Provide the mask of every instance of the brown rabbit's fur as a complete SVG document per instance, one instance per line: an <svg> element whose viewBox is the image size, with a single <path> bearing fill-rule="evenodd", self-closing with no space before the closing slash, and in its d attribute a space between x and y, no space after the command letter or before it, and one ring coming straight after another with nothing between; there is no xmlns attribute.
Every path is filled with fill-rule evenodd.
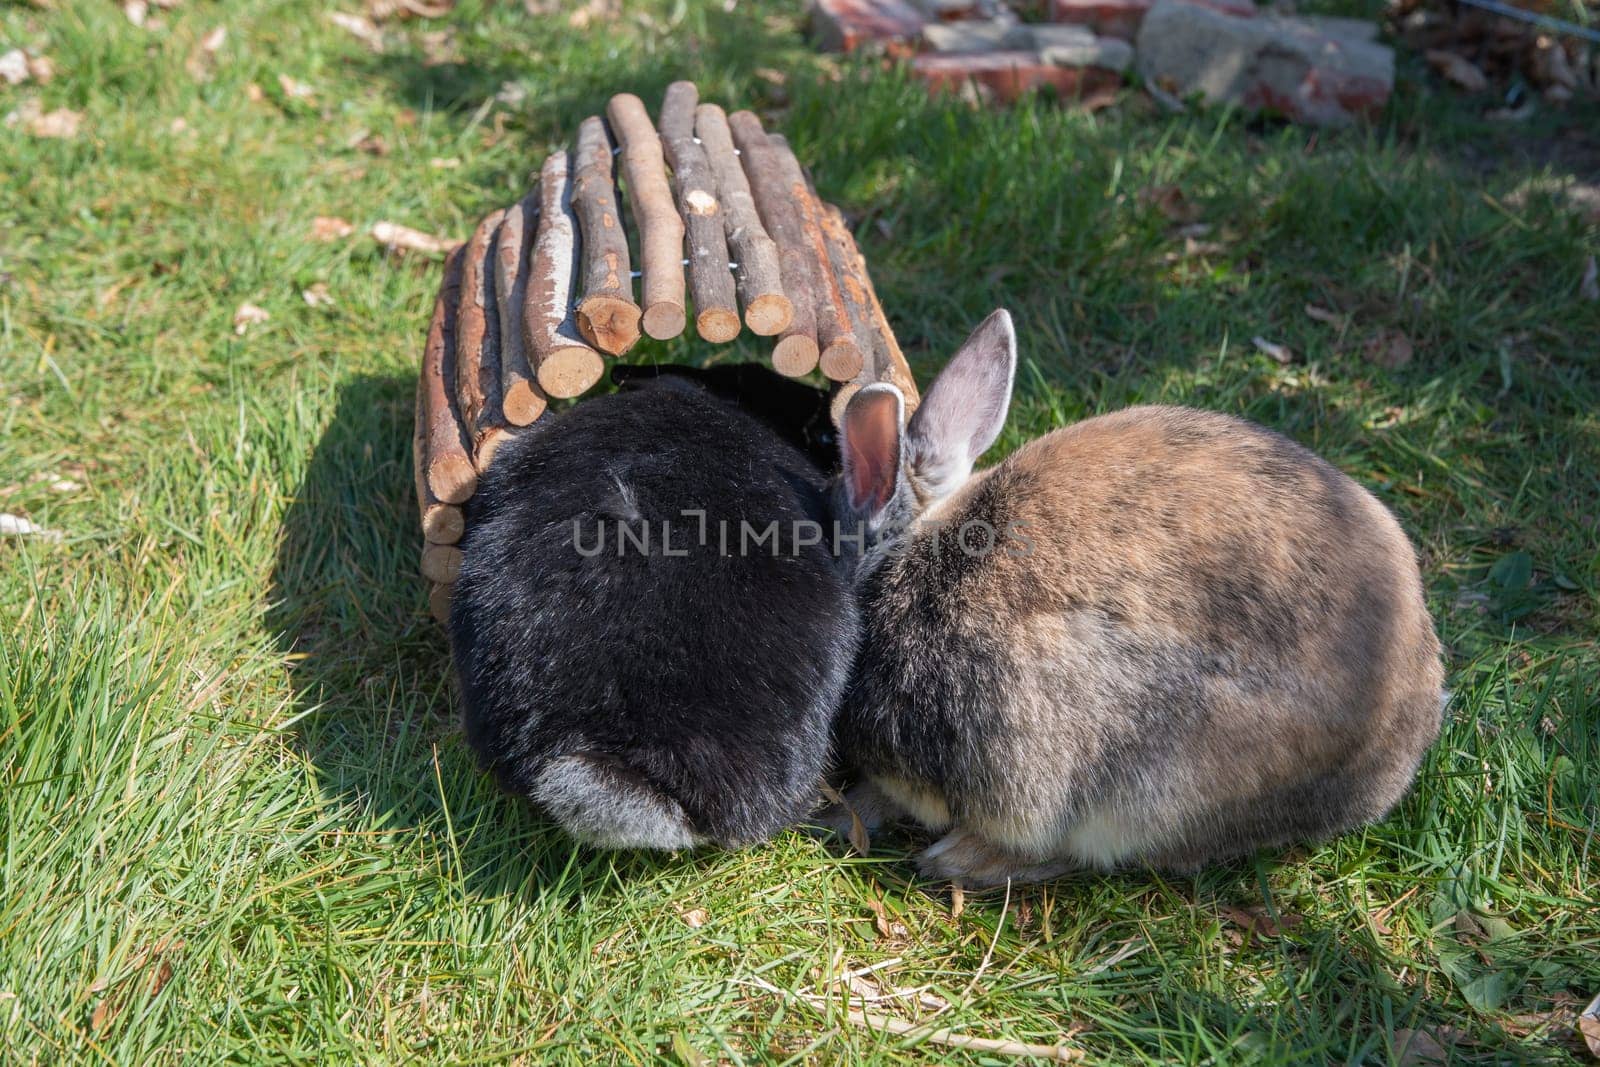
<svg viewBox="0 0 1600 1067"><path fill-rule="evenodd" d="M1368 492L1317 456L1280 435L1223 414L1140 406L1054 431L972 478L916 516L890 550L868 553L861 578L866 641L838 726L839 750L864 776L851 801L869 813L905 812L948 835L923 854L924 870L972 885L1047 877L1070 867L1144 865L1186 870L1256 848L1327 836L1381 817L1402 797L1440 725L1443 669L1413 550L1394 517ZM973 522L1011 534L995 552L963 553L958 531ZM913 496L918 472L905 471Z"/></svg>

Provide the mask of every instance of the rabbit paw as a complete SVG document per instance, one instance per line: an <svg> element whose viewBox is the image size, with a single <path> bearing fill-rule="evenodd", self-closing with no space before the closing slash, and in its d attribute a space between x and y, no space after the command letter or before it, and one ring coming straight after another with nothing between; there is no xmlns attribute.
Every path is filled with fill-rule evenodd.
<svg viewBox="0 0 1600 1067"><path fill-rule="evenodd" d="M1039 862L1012 854L973 831L957 828L920 853L916 861L919 871L928 878L957 882L965 888L978 889L1002 885L1008 882L1025 883L1048 880L1072 870L1075 864L1065 859Z"/></svg>

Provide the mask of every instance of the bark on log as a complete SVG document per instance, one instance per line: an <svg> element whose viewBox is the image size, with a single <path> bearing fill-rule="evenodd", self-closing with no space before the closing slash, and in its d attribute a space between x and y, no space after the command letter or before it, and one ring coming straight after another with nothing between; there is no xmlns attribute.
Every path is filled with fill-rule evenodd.
<svg viewBox="0 0 1600 1067"><path fill-rule="evenodd" d="M429 486L427 449L429 433L425 378L419 376L416 398L415 425L413 441L414 479L421 526L426 542L442 544L453 544L459 541L464 531L464 517L460 506L441 502Z"/></svg>
<svg viewBox="0 0 1600 1067"><path fill-rule="evenodd" d="M771 143L755 115L744 110L728 117L729 124L764 221L770 213L779 220L777 226L769 219L768 228L786 254L798 261L803 257L808 273L804 292L809 296L815 318L816 339L820 350L819 361L823 373L832 380L849 380L860 372L862 357L829 265L819 226L807 197L796 197L784 153ZM793 170L799 174L797 161Z"/></svg>
<svg viewBox="0 0 1600 1067"><path fill-rule="evenodd" d="M677 206L685 225L689 293L694 303L697 332L705 340L719 343L733 340L740 332L740 319L726 241L724 211L707 154L694 137L695 108L699 98L694 83L680 80L667 86L658 123L665 159L671 167Z"/></svg>
<svg viewBox="0 0 1600 1067"><path fill-rule="evenodd" d="M832 265L857 337L861 341L865 359L861 372L849 382L842 385L832 400L830 411L837 425L851 396L865 386L877 382L887 382L895 385L905 398L906 416L910 415L920 401L917 386L875 293L862 255L839 209L831 204L822 203L808 187L807 192L816 211Z"/></svg>
<svg viewBox="0 0 1600 1067"><path fill-rule="evenodd" d="M618 94L609 101L606 115L621 147L627 194L639 238L642 278L643 331L655 339L669 339L682 333L685 323L685 281L682 266L684 246L684 225L673 202L660 141L643 102L634 94Z"/></svg>
<svg viewBox="0 0 1600 1067"><path fill-rule="evenodd" d="M448 624L450 605L453 592L453 584L430 583L429 592L429 610L433 617L442 624Z"/></svg>
<svg viewBox="0 0 1600 1067"><path fill-rule="evenodd" d="M584 339L599 350L614 355L625 353L639 340L641 329L641 310L633 299L631 264L627 236L617 201L611 141L603 120L594 115L580 123L573 162L574 174L572 200L579 224L581 265L581 297L577 305L577 326Z"/></svg>
<svg viewBox="0 0 1600 1067"><path fill-rule="evenodd" d="M547 397L539 386L530 362L521 326L521 311L526 299L529 255L538 217L538 204L531 194L507 210L496 238L494 282L501 340L500 357L502 410L508 422L519 427L529 425L545 411L548 405Z"/></svg>
<svg viewBox="0 0 1600 1067"><path fill-rule="evenodd" d="M796 324L797 303L788 294L777 242L770 236L758 212L747 178L735 150L725 115L717 105L700 105L695 111L695 129L711 167L723 213L729 252L737 263L735 278L746 324L758 336L784 335L786 340L790 332L811 337L814 351L814 324L807 300L805 322ZM810 365L798 371L784 373L807 374L815 365L815 354L812 350Z"/></svg>
<svg viewBox="0 0 1600 1067"><path fill-rule="evenodd" d="M423 575L431 581L447 584L453 583L459 575L462 561L462 552L457 546L434 544L425 544L420 559L420 568Z"/></svg>
<svg viewBox="0 0 1600 1067"><path fill-rule="evenodd" d="M447 503L458 504L469 498L476 489L477 475L470 454L455 395L455 337L464 250L459 248L449 255L431 319L420 372L427 435L426 464L428 486L437 498Z"/></svg>
<svg viewBox="0 0 1600 1067"><path fill-rule="evenodd" d="M501 403L499 326L494 289L494 237L505 212L502 208L481 220L464 253L456 339L456 393L467 438L471 444L475 466L480 472L486 468L489 455L498 442L485 443L505 432L506 425Z"/></svg>
<svg viewBox="0 0 1600 1067"><path fill-rule="evenodd" d="M545 162L541 170L539 221L529 264L529 275L522 324L525 344L540 387L550 396L564 398L579 396L595 384L604 372L604 359L580 337L571 303L576 264L567 153L556 151Z"/></svg>
<svg viewBox="0 0 1600 1067"><path fill-rule="evenodd" d="M842 280L832 260L822 228L819 202L785 138L773 133L768 138L780 175L791 198L799 205L802 225L820 268L821 281L816 290L818 294L819 362L824 375L835 381L853 380L861 374L869 359L868 340L859 334L860 324L841 285Z"/></svg>

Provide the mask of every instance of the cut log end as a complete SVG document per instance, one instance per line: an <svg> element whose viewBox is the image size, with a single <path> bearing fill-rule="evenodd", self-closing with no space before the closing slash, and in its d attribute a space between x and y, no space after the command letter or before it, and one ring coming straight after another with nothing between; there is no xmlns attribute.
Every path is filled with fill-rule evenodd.
<svg viewBox="0 0 1600 1067"><path fill-rule="evenodd" d="M825 376L834 381L848 382L860 374L864 365L864 358L860 349L852 339L839 339L830 344L819 356L819 364Z"/></svg>
<svg viewBox="0 0 1600 1067"><path fill-rule="evenodd" d="M641 309L631 301L614 296L596 295L587 297L579 305L576 318L579 331L590 344L611 355L620 355L628 351L641 337Z"/></svg>
<svg viewBox="0 0 1600 1067"><path fill-rule="evenodd" d="M464 517L461 509L458 505L438 504L426 509L422 515L422 526L425 540L430 543L446 545L454 545L459 541L464 533Z"/></svg>
<svg viewBox="0 0 1600 1067"><path fill-rule="evenodd" d="M708 342L723 343L735 339L740 331L740 321L737 313L731 309L721 308L708 308L696 313L696 327L700 337Z"/></svg>
<svg viewBox="0 0 1600 1067"><path fill-rule="evenodd" d="M472 496L477 486L476 469L464 454L431 456L428 468L428 484L435 497L442 502L450 504L461 504Z"/></svg>
<svg viewBox="0 0 1600 1067"><path fill-rule="evenodd" d="M543 414L549 404L542 391L529 382L523 381L514 384L505 394L502 401L504 414L510 423L517 426L526 426L531 424Z"/></svg>
<svg viewBox="0 0 1600 1067"><path fill-rule="evenodd" d="M483 434L479 439L474 457L477 470L481 473L488 469L498 449L512 437L511 431L503 427L495 427Z"/></svg>
<svg viewBox="0 0 1600 1067"><path fill-rule="evenodd" d="M779 340L772 353L773 368L779 373L788 377L803 377L816 369L819 359L818 347L814 338L804 334L792 334Z"/></svg>
<svg viewBox="0 0 1600 1067"><path fill-rule="evenodd" d="M424 576L432 581L446 584L454 582L459 575L462 561L462 553L460 549L450 545L426 544L421 555L420 568Z"/></svg>
<svg viewBox="0 0 1600 1067"><path fill-rule="evenodd" d="M539 384L550 397L570 398L579 396L595 385L604 374L604 361L597 353L585 347L570 346L553 349L538 367Z"/></svg>
<svg viewBox="0 0 1600 1067"><path fill-rule="evenodd" d="M850 400L860 389L861 385L855 382L845 382L837 391L830 402L830 416L836 428L841 426L845 410Z"/></svg>
<svg viewBox="0 0 1600 1067"><path fill-rule="evenodd" d="M759 336L773 336L781 333L792 324L794 316L794 306L787 296L780 293L769 293L757 296L750 300L745 309L745 321L752 332Z"/></svg>
<svg viewBox="0 0 1600 1067"><path fill-rule="evenodd" d="M442 624L448 624L453 585L446 583L433 583L430 587L428 600L430 613L436 621Z"/></svg>
<svg viewBox="0 0 1600 1067"><path fill-rule="evenodd" d="M686 327L686 313L682 304L665 301L660 301L645 308L642 317L643 331L651 337L658 340L668 340L679 336Z"/></svg>

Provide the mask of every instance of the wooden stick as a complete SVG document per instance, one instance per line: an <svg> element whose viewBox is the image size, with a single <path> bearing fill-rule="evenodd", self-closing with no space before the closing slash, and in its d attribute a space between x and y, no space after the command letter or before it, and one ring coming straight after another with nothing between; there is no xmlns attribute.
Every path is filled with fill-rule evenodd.
<svg viewBox="0 0 1600 1067"><path fill-rule="evenodd" d="M713 342L732 341L740 332L740 320L724 229L724 210L717 195L716 183L707 154L694 137L695 109L699 98L694 82L677 81L668 86L659 115L659 129L665 157L672 168L677 205L686 227L688 261L688 286L695 305L697 330L703 339Z"/></svg>
<svg viewBox="0 0 1600 1067"><path fill-rule="evenodd" d="M708 144L728 130L730 143L738 139L741 151L740 163L761 221L779 251L780 278L792 305L793 316L790 326L783 330L773 354L774 367L781 373L798 376L808 373L818 365L819 337L816 310L816 270L811 249L807 243L798 206L787 196L772 153L754 115L740 122L740 129L733 129L719 108L702 107L696 119ZM713 159L720 153L714 144Z"/></svg>
<svg viewBox="0 0 1600 1067"><path fill-rule="evenodd" d="M524 340L539 384L548 396L564 398L579 396L597 382L604 373L604 359L581 339L570 303L576 265L567 153L556 151L545 161L540 174L540 210L536 235L529 264L529 275L522 324Z"/></svg>
<svg viewBox="0 0 1600 1067"><path fill-rule="evenodd" d="M862 339L865 357L862 370L852 381L841 386L832 401L831 413L837 425L850 398L861 387L879 381L893 383L904 395L907 418L920 401L916 383L880 304L868 273L865 261L839 209L833 205L822 203L807 189L817 213L838 285L845 300L857 338Z"/></svg>
<svg viewBox="0 0 1600 1067"><path fill-rule="evenodd" d="M733 145L725 114L717 105L700 105L695 111L695 129L714 176L719 200L722 206L730 254L738 260L735 276L747 326L759 336L785 335L796 326L797 304L787 295L778 246L762 223L747 179ZM814 322L807 301L802 300L806 310L805 323L795 332L812 338L811 364L792 374L805 374L815 367Z"/></svg>
<svg viewBox="0 0 1600 1067"><path fill-rule="evenodd" d="M456 392L462 418L478 471L484 470L498 440L507 430L501 402L499 332L493 280L493 238L505 213L502 208L481 220L464 253L456 339Z"/></svg>
<svg viewBox="0 0 1600 1067"><path fill-rule="evenodd" d="M851 380L860 375L868 357L866 340L857 333L858 326L841 286L837 270L833 266L821 224L818 202L794 154L783 137L771 134L768 138L777 168L789 195L799 205L803 230L819 265L820 283L817 288L819 343L823 349L818 361L824 374L835 382Z"/></svg>
<svg viewBox="0 0 1600 1067"><path fill-rule="evenodd" d="M639 237L642 277L643 330L656 340L677 337L685 327L685 281L682 267L685 228L673 202L660 141L643 102L634 94L617 94L608 102L607 115L612 130L620 142L628 196Z"/></svg>
<svg viewBox="0 0 1600 1067"><path fill-rule="evenodd" d="M425 540L432 543L453 544L459 541L464 531L464 520L462 510L458 505L442 503L430 489L427 476L428 416L426 405L425 378L419 376L416 398L415 428L413 442L414 478L421 525Z"/></svg>
<svg viewBox="0 0 1600 1067"><path fill-rule="evenodd" d="M729 124L764 221L769 213L779 216L793 212L795 232L790 233L786 221L775 227L770 219L767 227L787 253L803 257L808 265L806 292L810 297L814 314L820 366L825 376L837 381L852 379L860 370L862 357L828 264L827 255L808 197L796 197L783 154L769 141L756 116L746 110L729 116ZM779 229L785 230L785 236L776 236Z"/></svg>
<svg viewBox="0 0 1600 1067"><path fill-rule="evenodd" d="M453 584L445 583L430 583L429 594L429 606L430 612L435 619L442 624L448 624L450 606L453 590Z"/></svg>
<svg viewBox="0 0 1600 1067"><path fill-rule="evenodd" d="M529 251L537 222L538 205L531 194L507 210L496 238L494 281L501 339L500 362L502 407L506 420L516 426L530 425L546 410L549 401L534 376L521 326L521 311L526 299ZM535 225L527 224L530 214Z"/></svg>
<svg viewBox="0 0 1600 1067"><path fill-rule="evenodd" d="M462 551L455 546L429 543L424 545L420 560L420 568L423 575L432 581L446 584L453 583L459 575L462 561Z"/></svg>
<svg viewBox="0 0 1600 1067"><path fill-rule="evenodd" d="M577 327L585 340L602 351L617 356L629 350L640 338L640 307L634 302L628 241L616 199L611 140L602 119L592 115L580 124L575 147L573 198L580 234L582 296L577 305Z"/></svg>
<svg viewBox="0 0 1600 1067"><path fill-rule="evenodd" d="M477 474L470 456L455 394L455 336L464 249L458 248L449 256L429 327L420 374L428 442L425 454L428 486L439 500L453 504L464 502L476 490Z"/></svg>
<svg viewBox="0 0 1600 1067"><path fill-rule="evenodd" d="M890 382L898 387L906 399L908 416L919 400L914 378L882 309L867 271L866 262L841 212L836 206L812 198L820 217L822 229L841 292L845 299L855 331L871 354L870 369L873 375L870 381Z"/></svg>

